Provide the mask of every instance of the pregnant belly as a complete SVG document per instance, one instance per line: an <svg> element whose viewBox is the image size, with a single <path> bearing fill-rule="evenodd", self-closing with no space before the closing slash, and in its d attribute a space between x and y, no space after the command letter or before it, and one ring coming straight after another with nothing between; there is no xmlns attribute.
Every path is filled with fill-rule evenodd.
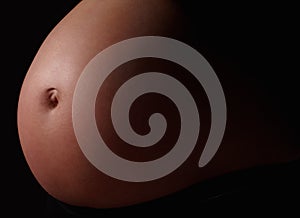
<svg viewBox="0 0 300 218"><path fill-rule="evenodd" d="M209 133L209 123L212 118L210 114L209 101L200 84L193 82L194 78L180 65L151 58L129 62L117 68L106 78L97 95L93 106L95 114L82 118L82 130L88 129L90 124L86 119L95 119L97 130L111 151L123 159L131 160L130 163L146 163L165 156L172 150L172 145L176 144L181 133L198 132L192 128L181 130L180 124L183 119L175 102L158 93L147 94L140 97L140 101L133 101L129 112L130 128L143 137L151 131L148 121L152 114L159 113L163 115L167 123L165 134L154 146L134 146L123 141L116 131L110 116L113 99L117 91L124 82L142 73L152 71L163 72L190 87L190 92L194 92L195 102L201 118L201 137L195 141L195 147L186 161L168 174L154 179L142 179L141 174L138 181L133 181L135 171L119 172L124 177L112 176L106 171L98 168L82 149L74 130L74 119L72 111L74 92L79 78L92 58L109 46L132 37L157 35L182 40L189 39L189 33L185 32L184 16L172 1L149 1L145 4L138 1L94 1L86 0L79 3L52 31L41 46L28 71L21 90L18 108L18 127L21 145L29 167L40 184L49 194L62 201L72 205L101 208L125 206L155 199L183 189L191 185L228 172L263 164L284 161L299 156L299 150L272 143L264 136L270 134L266 131L255 133L257 138L261 140L259 146L247 129L265 129L259 118L259 113L253 112L253 108L233 103L241 93L227 98L228 114L228 129L219 150L208 165L201 167L197 166ZM111 162L108 156L99 154L94 161L100 158L101 163L112 169L120 163ZM247 115L242 121L236 113L231 117L231 108ZM126 103L115 106L116 115L124 111ZM88 107L89 96L81 97L83 109ZM110 65L109 61L101 64L101 70ZM162 170L163 166L158 165L154 171ZM91 157L98 149L88 152ZM105 72L99 72L100 77ZM272 155L262 156L267 153ZM110 60L116 60L117 56ZM191 119L188 123L193 123Z"/></svg>

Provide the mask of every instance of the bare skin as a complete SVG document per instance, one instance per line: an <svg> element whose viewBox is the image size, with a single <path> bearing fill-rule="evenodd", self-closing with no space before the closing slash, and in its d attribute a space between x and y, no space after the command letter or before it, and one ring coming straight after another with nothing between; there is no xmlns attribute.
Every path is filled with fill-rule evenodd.
<svg viewBox="0 0 300 218"><path fill-rule="evenodd" d="M72 122L72 99L76 83L83 69L92 58L105 48L117 42L133 37L147 35L156 35L170 37L189 42L189 34L185 31L184 16L172 1L150 1L126 0L122 1L114 0L107 1L89 0L84 0L77 5L52 31L42 45L32 63L24 81L20 95L18 111L18 124L20 139L23 151L30 168L37 179L47 192L56 198L72 205L100 208L116 207L130 205L158 198L172 193L209 178L216 177L225 173L256 166L293 160L300 156L300 151L299 147L284 144L285 139L278 138L277 130L273 128L263 120L263 116L257 107L255 96L244 101L238 101L240 95L244 94L249 95L241 85L237 85L230 90L240 94L235 96L227 96L228 107L233 109L228 112L228 125L223 141L218 152L211 162L205 168L198 168L197 164L203 147L203 143L199 143L190 157L179 169L165 177L154 181L138 183L125 182L110 177L96 169L85 157L79 147L75 137ZM101 122L108 122L103 116L102 105L109 104L102 99L110 98L104 91L104 98L99 97L96 106L96 116L100 130L109 132ZM136 70L147 68L150 62L142 62L131 64L117 70L116 72L133 74ZM227 68L219 74L225 91L229 87L232 76ZM125 78L119 76L107 81L107 86L115 86ZM133 159L141 156L138 151L134 151L129 154ZM162 67L168 71L179 71L174 67L167 65ZM120 147L112 145L116 152L127 153ZM157 148L150 156L160 155L161 151ZM106 133L107 138L111 137L110 133Z"/></svg>

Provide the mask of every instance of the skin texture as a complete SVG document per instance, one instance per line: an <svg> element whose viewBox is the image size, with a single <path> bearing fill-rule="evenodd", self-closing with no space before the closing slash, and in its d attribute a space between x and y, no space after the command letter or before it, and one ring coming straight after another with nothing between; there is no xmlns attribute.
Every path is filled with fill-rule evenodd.
<svg viewBox="0 0 300 218"><path fill-rule="evenodd" d="M85 157L81 151L76 140L72 124L72 98L76 83L83 69L92 58L106 47L122 40L137 36L152 35L171 37L193 44L194 38L190 36L189 28L181 11L172 1L150 1L127 0L121 1L113 0L107 1L87 0L79 3L53 30L48 36L40 48L29 69L24 81L20 95L18 110L18 125L20 139L23 151L30 168L38 181L47 192L59 200L73 205L100 208L115 207L130 205L154 199L176 192L198 182L230 172L255 166L288 161L299 157L299 147L291 145L282 146L287 138L278 138L278 130L272 127L263 119L263 115L260 111L255 93L249 94L245 86L249 85L240 77L234 78L227 66L216 66L217 72L225 91L229 110L227 128L222 145L213 160L205 168L198 168L197 164L204 145L200 140L191 156L180 168L169 175L156 181L137 183L125 182L110 177L97 170ZM110 122L106 116L111 95L125 80L139 72L143 72L151 66L160 66L158 70L180 74L184 70L166 63L160 63L154 60L143 60L135 63L130 63L116 70L113 75L106 81L105 86L100 92L96 104L96 117L99 131L103 132L104 138L113 142L111 148L114 152L134 160L148 160L159 156L166 152L169 148L142 151L132 149L128 145L123 147L112 132ZM160 97L161 105L159 110L171 113L170 118L176 119L176 111L170 102L164 106L164 99ZM132 110L141 111L154 110L140 103ZM203 125L204 130L203 137L207 137L209 115ZM134 127L142 132L148 132L143 122ZM177 134L175 122L168 135ZM191 83L192 78L186 77L186 84ZM206 102L205 97L199 94L198 98ZM202 88L192 84L195 91ZM244 95L248 96L247 101L239 97ZM205 117L206 112L204 108L200 113ZM165 140L167 145L173 140ZM155 102L149 95L148 100ZM132 115L134 124L136 119Z"/></svg>

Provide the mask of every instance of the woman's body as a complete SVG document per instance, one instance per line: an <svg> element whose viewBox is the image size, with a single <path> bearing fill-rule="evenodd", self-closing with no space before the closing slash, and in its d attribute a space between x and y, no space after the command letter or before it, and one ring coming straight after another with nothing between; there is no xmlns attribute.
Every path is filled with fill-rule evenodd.
<svg viewBox="0 0 300 218"><path fill-rule="evenodd" d="M101 208L125 206L151 200L173 193L210 178L214 178L226 173L274 163L281 163L299 158L300 154L300 148L293 144L293 140L278 127L274 126L266 119L263 98L255 86L242 75L241 69L235 66L234 60L230 63L224 63L222 57L218 61L218 54L211 52L210 47L194 35L202 31L195 31L188 20L178 4L168 0L162 1L113 1L86 0L79 3L55 28L49 35L41 47L30 68L24 82L20 96L18 112L18 124L21 143L27 161L34 175L47 192L56 198L71 205ZM84 156L77 143L72 124L72 101L74 89L80 75L84 68L93 57L104 49L113 44L126 39L146 35L158 35L177 39L191 45L206 57L216 71L224 90L228 110L226 131L220 148L209 164L201 169L197 164L204 145L199 143L188 160L177 170L163 178L154 181L138 183L126 182L112 178L96 169ZM149 64L155 65L151 60L128 65L117 70L120 74L120 81L125 73L133 75L136 70L147 69ZM107 124L98 123L106 119L101 116L102 105L109 103L98 100L96 107L96 116L99 129ZM177 67L162 64L164 71L178 71ZM116 76L116 80L112 80L107 84L112 86L120 82ZM131 158L140 157L140 153L132 151ZM114 146L116 152L123 152L121 147ZM157 148L156 153L162 153ZM111 136L108 132L107 139Z"/></svg>

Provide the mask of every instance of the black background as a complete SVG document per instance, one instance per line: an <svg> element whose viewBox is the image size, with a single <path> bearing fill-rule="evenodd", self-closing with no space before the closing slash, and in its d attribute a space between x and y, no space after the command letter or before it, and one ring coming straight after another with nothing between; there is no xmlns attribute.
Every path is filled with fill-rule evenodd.
<svg viewBox="0 0 300 218"><path fill-rule="evenodd" d="M299 72L299 54L297 28L298 28L296 7L292 5L272 5L226 5L226 7L220 5L210 6L211 15L207 16L206 25L211 32L208 38L217 50L218 54L238 65L248 79L252 80L254 85L263 89L266 96L266 102L280 118L290 130L292 135L296 138L298 133L299 112L299 84L297 76ZM32 61L42 42L53 28L78 2L74 0L62 0L58 1L21 1L17 3L2 3L1 25L2 51L1 59L2 71L2 119L5 123L2 130L5 140L2 140L1 171L1 183L2 193L1 210L9 212L11 217L16 214L33 217L45 217L48 196L33 177L23 156L18 137L16 119L17 105L19 93L24 77ZM278 173L261 171L245 173L238 176L220 178L219 182L215 181L205 184L195 192L187 192L174 198L169 198L139 207L132 207L124 211L132 216L137 209L141 209L148 213L155 215L160 211L167 212L172 209L179 212L180 208L191 210L196 214L200 214L204 210L215 212L222 208L227 208L222 212L237 213L238 206L244 208L244 213L250 213L259 214L264 207L266 214L282 212L286 213L295 212L298 200L291 200L299 196L298 178L299 164L294 164L286 168L275 169ZM198 198L200 193L207 200L191 204L187 208L187 196ZM216 27L214 19L218 20L223 23Z"/></svg>

